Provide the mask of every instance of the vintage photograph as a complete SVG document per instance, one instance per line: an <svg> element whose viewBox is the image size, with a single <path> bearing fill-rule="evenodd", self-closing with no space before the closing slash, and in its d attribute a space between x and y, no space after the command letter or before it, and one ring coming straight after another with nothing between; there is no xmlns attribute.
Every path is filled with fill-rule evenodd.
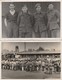
<svg viewBox="0 0 62 80"><path fill-rule="evenodd" d="M2 46L1 59L1 78L4 79L59 79L61 78L60 74L61 72L61 53L60 46L60 42L2 42Z"/></svg>
<svg viewBox="0 0 62 80"><path fill-rule="evenodd" d="M2 2L2 38L60 38L60 2Z"/></svg>

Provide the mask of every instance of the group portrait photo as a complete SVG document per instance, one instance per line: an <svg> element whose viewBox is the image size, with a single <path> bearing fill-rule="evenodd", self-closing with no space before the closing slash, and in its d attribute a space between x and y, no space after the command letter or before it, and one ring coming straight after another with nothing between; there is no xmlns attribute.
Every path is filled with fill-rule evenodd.
<svg viewBox="0 0 62 80"><path fill-rule="evenodd" d="M2 37L5 38L59 38L60 36L60 2L2 2Z"/></svg>

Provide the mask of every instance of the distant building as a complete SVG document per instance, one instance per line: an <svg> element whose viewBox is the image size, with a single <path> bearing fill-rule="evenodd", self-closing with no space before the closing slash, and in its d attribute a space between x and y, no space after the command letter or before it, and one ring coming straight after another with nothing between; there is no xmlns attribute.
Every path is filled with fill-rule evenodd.
<svg viewBox="0 0 62 80"><path fill-rule="evenodd" d="M54 48L53 50L48 50L48 49L46 50L46 49L44 49L44 48L40 47L38 49L35 50L34 49L28 49L28 50L26 50L26 43L24 43L25 47L24 47L24 51L21 52L19 51L19 46L15 46L15 51L9 51L9 52L8 51L5 51L5 55L4 54L1 55L6 56L6 58L22 58L22 57L32 57L33 58L33 57L41 57L42 56L42 57L47 57L47 56L50 56L50 57L57 56L57 57L60 57L60 51L56 51ZM3 52L2 52L3 53Z"/></svg>
<svg viewBox="0 0 62 80"><path fill-rule="evenodd" d="M24 52L20 52L16 55L23 55L21 56L25 55L23 56L27 55L32 56L32 55L41 56L47 56L47 55L51 56L55 55L56 57L56 55L60 56L60 51L22 51Z"/></svg>

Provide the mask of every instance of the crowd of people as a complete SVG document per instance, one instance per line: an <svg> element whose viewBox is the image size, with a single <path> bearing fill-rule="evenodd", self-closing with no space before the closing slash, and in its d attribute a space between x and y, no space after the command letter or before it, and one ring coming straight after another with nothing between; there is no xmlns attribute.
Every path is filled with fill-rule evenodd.
<svg viewBox="0 0 62 80"><path fill-rule="evenodd" d="M4 20L5 26L7 29L7 37L10 38L31 38L32 36L32 32L33 32L35 37L40 38L41 37L42 38L51 37L56 38L54 37L59 37L60 35L60 15L58 10L54 8L54 5L53 4L49 4L47 8L47 12L43 12L42 9L41 4L39 3L36 4L35 7L36 12L33 14L29 11L27 5L24 5L19 13L15 10L15 6L16 7L12 2L9 7L9 10L7 14L5 14Z"/></svg>
<svg viewBox="0 0 62 80"><path fill-rule="evenodd" d="M22 58L18 59L14 58L3 60L2 61L2 69L8 70L12 70L17 71L15 70L27 71L31 71L29 72L34 71L43 71L44 73L51 74L54 72L56 73L57 72L61 72L61 68L60 63L61 63L59 58L58 60L57 58L53 60L49 57L47 58L48 57L44 58L41 58L31 59L28 57L26 58Z"/></svg>

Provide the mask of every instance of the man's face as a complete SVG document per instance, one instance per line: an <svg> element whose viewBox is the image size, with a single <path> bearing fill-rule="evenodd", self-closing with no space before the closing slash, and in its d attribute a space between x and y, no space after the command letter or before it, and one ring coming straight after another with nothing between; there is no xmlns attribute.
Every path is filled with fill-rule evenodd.
<svg viewBox="0 0 62 80"><path fill-rule="evenodd" d="M12 11L16 8L14 6L10 6L10 10Z"/></svg>
<svg viewBox="0 0 62 80"><path fill-rule="evenodd" d="M37 12L40 12L41 11L41 7L39 5L36 9Z"/></svg>
<svg viewBox="0 0 62 80"><path fill-rule="evenodd" d="M23 7L22 10L24 13L27 13L28 9L27 7Z"/></svg>
<svg viewBox="0 0 62 80"><path fill-rule="evenodd" d="M53 5L49 5L48 8L49 10L53 10Z"/></svg>

